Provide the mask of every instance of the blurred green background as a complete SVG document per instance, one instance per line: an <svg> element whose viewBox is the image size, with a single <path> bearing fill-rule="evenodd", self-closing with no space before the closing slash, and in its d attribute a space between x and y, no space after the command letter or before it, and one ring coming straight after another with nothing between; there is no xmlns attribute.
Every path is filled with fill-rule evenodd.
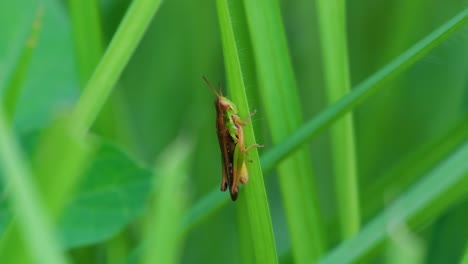
<svg viewBox="0 0 468 264"><path fill-rule="evenodd" d="M76 263L123 263L139 253L135 250L140 243L146 203L149 196L151 170L166 148L182 134L193 143L184 190L186 209L220 185L221 167L215 127L214 95L200 78L203 74L213 83L226 84L220 35L215 1L190 1L174 0L163 2L92 129L96 141L106 142L106 146L98 149L89 168L99 180L85 181L82 191L67 209L60 226L62 240ZM467 140L468 100L468 28L466 24L448 39L369 98L354 111L354 117L360 205L364 225L430 169ZM20 140L28 157L32 155L35 136L75 104L90 74L78 71L81 58L77 55L68 2L55 0L3 1L0 6L0 95L11 82L11 77L40 5L44 13L35 48L21 84L21 90L13 121L15 134ZM468 6L467 0L429 1L415 0L375 1L347 1L346 11L349 55L352 87L357 85L425 36ZM315 1L281 1L281 11L305 121L311 119L326 107L321 51ZM180 255L181 263L240 263L236 203L231 203L210 215L185 236ZM468 195L433 219L408 232L413 245L417 245L424 263L458 263L467 247L468 229ZM321 212L324 220L327 248L331 249L339 243L338 220L328 130L309 142ZM290 240L277 177L264 175L278 255L286 263L292 262ZM98 15L103 48L109 43L130 3L125 0L100 0ZM273 145L256 86L246 86L250 108L259 110L253 119L257 142L266 145L265 152ZM391 244L377 250L365 260L371 263L381 263L389 259ZM0 212L0 230L5 231L12 218L5 197ZM454 146L447 142L455 137L459 139ZM240 50L241 55L249 52Z"/></svg>

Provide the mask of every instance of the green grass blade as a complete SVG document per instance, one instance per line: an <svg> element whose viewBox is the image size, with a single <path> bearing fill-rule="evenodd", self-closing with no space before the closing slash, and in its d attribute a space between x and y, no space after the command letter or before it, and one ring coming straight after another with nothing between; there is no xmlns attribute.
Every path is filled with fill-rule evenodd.
<svg viewBox="0 0 468 264"><path fill-rule="evenodd" d="M190 161L190 154L192 151L192 145L186 139L180 138L163 153L155 168L159 177L154 177L155 194L154 205L149 206L150 212L146 220L144 237L147 242L145 245L145 253L143 263L179 263L180 253L182 241L182 237L178 235L180 224L187 202L187 191L188 169Z"/></svg>
<svg viewBox="0 0 468 264"><path fill-rule="evenodd" d="M463 264L468 264L468 244L467 247L466 247L464 255L460 263Z"/></svg>
<svg viewBox="0 0 468 264"><path fill-rule="evenodd" d="M60 216L66 204L70 201L75 190L89 163L93 148L86 137L76 134L73 130L73 120L69 119L70 115L57 120L49 127L43 131L36 146L32 162L32 168L36 176L39 190L50 215L55 220Z"/></svg>
<svg viewBox="0 0 468 264"><path fill-rule="evenodd" d="M413 64L464 25L468 22L468 9L465 9L421 40L377 72L355 87L351 92L323 111L316 117L304 124L300 129L295 132L269 152L262 156L262 164L265 171L269 171L275 166L291 152L303 145L306 141L315 136L322 130L366 100L371 95L380 89L384 83L393 78Z"/></svg>
<svg viewBox="0 0 468 264"><path fill-rule="evenodd" d="M353 118L351 110L331 127L331 141L335 188L337 199L342 239L344 240L351 237L358 232L360 224L360 214L358 192L358 185L355 150L355 143ZM323 59L326 90L329 104L332 104L348 93L349 93L351 85L347 46L345 7L345 0L337 0L333 1L325 0L316 1L318 13L322 55Z"/></svg>
<svg viewBox="0 0 468 264"><path fill-rule="evenodd" d="M112 89L118 80L120 75L140 41L150 22L161 4L161 0L134 0L131 5L101 60L87 84L81 97L76 106L74 114L74 118L80 131L86 132L95 120L97 115L106 101Z"/></svg>
<svg viewBox="0 0 468 264"><path fill-rule="evenodd" d="M39 38L43 16L44 11L42 6L40 6L37 11L36 17L33 23L32 29L30 34L23 48L19 58L12 74L9 81L4 93L3 100L4 105L3 107L5 114L6 118L11 122L14 118L16 108L23 85L30 63L33 54L35 50L36 44Z"/></svg>
<svg viewBox="0 0 468 264"><path fill-rule="evenodd" d="M302 114L294 76L291 64L278 1L261 0L257 1L244 1L245 11L249 27L255 61L260 92L272 138L274 143L279 143L302 125ZM313 173L310 165L311 157L306 147L297 152L288 156L285 162L278 166L279 179L285 211L294 257L297 263L303 263L311 259L316 259L324 252L325 244L322 232L324 228L321 222Z"/></svg>
<svg viewBox="0 0 468 264"><path fill-rule="evenodd" d="M244 212L247 214L239 216L240 220L241 228L249 229L252 233L246 232L242 234L248 234L241 243L248 243L252 240L255 253L256 263L276 263L278 262L267 197L263 180L263 176L257 150L252 148L249 152L249 158L253 162L247 163L247 167L249 174L249 181L248 185L241 189L240 197L238 202L240 207L239 212ZM241 64L239 57L237 43L244 40L240 39L236 33L232 23L233 19L239 20L239 17L232 17L232 11L230 5L240 4L235 1L221 0L217 0L217 7L222 39L224 56L228 82L232 99L236 103L241 117L247 116L249 112ZM249 123L244 129L246 146L256 143L254 133L250 120Z"/></svg>
<svg viewBox="0 0 468 264"><path fill-rule="evenodd" d="M424 263L425 249L423 241L409 230L405 225L400 225L391 227L390 233L390 237L386 244L385 259L385 264L398 264L402 263L409 264L420 264Z"/></svg>
<svg viewBox="0 0 468 264"><path fill-rule="evenodd" d="M99 12L98 6L99 2L91 0L69 0L68 3L70 14L75 50L78 71L80 78L80 83L84 85L89 79L101 57L103 50L103 45Z"/></svg>
<svg viewBox="0 0 468 264"><path fill-rule="evenodd" d="M466 115L445 133L440 137L416 149L402 158L397 164L386 172L375 182L371 185L361 188L362 198L365 203L364 205L363 216L366 217L377 211L382 205L382 199L365 199L365 197L379 197L385 190L389 190L396 195L425 172L429 170L434 164L436 164L459 146L468 140L468 115Z"/></svg>
<svg viewBox="0 0 468 264"><path fill-rule="evenodd" d="M466 143L450 155L436 167L415 184L389 207L376 217L369 223L353 238L343 243L322 259L318 263L342 263L345 258L349 263L356 262L372 250L384 242L388 235L389 226L407 224L411 227L420 225L435 217L455 202L465 197L468 192L468 164L465 159L468 155L468 143Z"/></svg>
<svg viewBox="0 0 468 264"><path fill-rule="evenodd" d="M324 110L316 117L309 121L293 134L265 154L261 156L261 162L263 170L265 174L272 170L278 162L279 162L307 140L316 136L323 130L339 118L349 111L353 109L368 98L371 94L377 91L386 82L411 65L450 36L467 22L468 14L468 10L464 10L454 18L447 22L392 62L358 85L346 96ZM183 232L188 231L218 209L227 204L228 199L223 199L218 188L216 188L194 205L185 218Z"/></svg>
<svg viewBox="0 0 468 264"><path fill-rule="evenodd" d="M13 136L5 119L2 108L0 110L0 161L3 174L10 190L9 194L11 198L13 211L15 212L19 226L22 232L23 240L26 244L35 262L42 263L67 263L65 257L61 251L59 244L54 234L52 226L41 201L39 193L36 187L31 181L32 177L22 156L20 148Z"/></svg>

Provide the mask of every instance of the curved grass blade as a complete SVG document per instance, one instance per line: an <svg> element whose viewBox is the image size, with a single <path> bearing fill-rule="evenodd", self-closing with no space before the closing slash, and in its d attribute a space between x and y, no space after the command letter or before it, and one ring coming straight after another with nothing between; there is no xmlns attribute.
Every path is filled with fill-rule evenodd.
<svg viewBox="0 0 468 264"><path fill-rule="evenodd" d="M423 177L406 192L402 195L389 207L377 216L369 223L353 238L341 244L318 262L322 264L327 263L343 263L343 259L350 263L356 262L384 242L389 234L389 227L396 225L406 224L411 227L419 225L431 219L457 201L466 197L468 192L468 164L465 159L468 155L468 143L465 143L450 155L436 167Z"/></svg>
<svg viewBox="0 0 468 264"><path fill-rule="evenodd" d="M427 171L435 164L451 153L456 148L468 140L468 112L454 126L449 128L442 136L420 147L404 156L396 165L380 176L378 181L371 185L363 187L361 191L363 197L378 197L386 190L392 190L392 193L396 196L413 182ZM382 207L382 199L365 199L363 214L364 217L368 217Z"/></svg>

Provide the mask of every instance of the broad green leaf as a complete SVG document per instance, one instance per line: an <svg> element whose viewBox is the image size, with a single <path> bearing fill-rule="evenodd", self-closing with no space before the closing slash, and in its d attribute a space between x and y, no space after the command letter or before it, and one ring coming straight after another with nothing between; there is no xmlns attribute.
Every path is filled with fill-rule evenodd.
<svg viewBox="0 0 468 264"><path fill-rule="evenodd" d="M59 228L64 246L69 247L74 247L92 244L106 240L115 235L143 212L148 195L151 188L151 171L147 169L128 157L124 152L109 144L102 144L98 150L91 165L85 174L72 202L66 209L64 216L60 221Z"/></svg>
<svg viewBox="0 0 468 264"><path fill-rule="evenodd" d="M152 172L132 159L121 150L110 144L104 143L99 145L90 165L82 177L82 181L78 187L59 222L58 230L63 246L67 248L88 245L105 241L118 233L130 223L142 214L151 187L150 185ZM1 223L9 223L10 215L6 204L7 200L3 198L0 209ZM35 144L31 141L32 137L27 140L31 148ZM4 228L3 224L0 229Z"/></svg>

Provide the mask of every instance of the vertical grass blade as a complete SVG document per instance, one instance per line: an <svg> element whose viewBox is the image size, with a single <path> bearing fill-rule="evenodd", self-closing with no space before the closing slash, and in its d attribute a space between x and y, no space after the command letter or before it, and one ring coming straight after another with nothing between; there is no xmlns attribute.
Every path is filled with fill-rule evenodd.
<svg viewBox="0 0 468 264"><path fill-rule="evenodd" d="M41 201L39 193L36 187L32 182L32 177L22 155L19 147L10 131L2 109L0 109L0 167L10 190L9 195L11 199L13 212L15 213L24 242L28 248L35 262L40 263L49 263L54 264L67 263L65 257L62 253L58 242L53 231L52 226Z"/></svg>
<svg viewBox="0 0 468 264"><path fill-rule="evenodd" d="M118 80L120 75L140 41L150 22L161 4L161 0L136 0L133 1L106 51L87 84L82 95L75 108L74 116L78 129L83 132L87 131L95 120L97 115L106 101L113 87Z"/></svg>
<svg viewBox="0 0 468 264"><path fill-rule="evenodd" d="M102 55L103 47L100 19L98 6L99 2L92 0L69 0L68 2L71 20L77 65L80 78L80 83L84 85L87 81L93 72Z"/></svg>
<svg viewBox="0 0 468 264"><path fill-rule="evenodd" d="M241 225L249 225L240 227L251 231L250 237L242 236L249 239L244 242L253 241L253 250L255 253L255 263L278 263L274 238L267 197L263 180L263 177L257 150L252 148L249 152L249 158L253 161L247 164L249 175L249 181L248 185L241 189L241 193L239 199L239 206L243 207L238 212L245 212L248 214L239 216ZM235 30L232 23L234 19L238 20L243 18L237 17L231 18L232 12L232 5L238 5L236 10L241 10L240 1L217 0L217 7L222 39L224 57L229 89L232 99L236 103L241 117L246 117L249 112L241 64L239 57L237 43L246 40L239 38L239 30L248 30L246 29L239 29ZM244 129L246 146L256 143L251 122L249 120L249 124Z"/></svg>
<svg viewBox="0 0 468 264"><path fill-rule="evenodd" d="M386 209L365 226L361 230L355 237L343 243L319 261L320 264L329 263L341 263L345 259L350 263L356 262L384 242L388 235L388 227L390 226L406 224L410 227L421 225L439 214L457 201L467 197L468 189L468 164L465 159L468 155L468 143L465 143L432 170L423 177L406 192L399 197L391 206Z"/></svg>
<svg viewBox="0 0 468 264"><path fill-rule="evenodd" d="M178 233L187 201L187 191L188 169L190 160L191 144L185 139L180 138L164 152L155 167L155 174L159 175L153 179L158 181L155 190L155 195L154 204L150 204L150 212L146 220L144 236L146 240L143 263L179 263L182 238Z"/></svg>
<svg viewBox="0 0 468 264"><path fill-rule="evenodd" d="M300 126L302 121L298 95L280 14L279 1L260 0L256 1L245 0L244 4L256 63L260 93L266 112L267 119L274 143L279 143ZM279 178L293 251L294 258L297 263L303 263L312 259L316 259L323 253L325 246L322 232L323 228L320 218L315 188L314 178L311 167L311 157L306 148L302 148L301 150L291 155L278 167Z"/></svg>
<svg viewBox="0 0 468 264"><path fill-rule="evenodd" d="M360 217L355 149L355 142L352 111L351 111L331 126L331 139L333 166L335 179L335 187L337 198L342 239L346 239L351 237L358 232L360 224ZM345 95L349 93L351 84L347 48L345 7L345 0L317 0L317 5L322 53L323 61L327 96L330 104L334 103Z"/></svg>

